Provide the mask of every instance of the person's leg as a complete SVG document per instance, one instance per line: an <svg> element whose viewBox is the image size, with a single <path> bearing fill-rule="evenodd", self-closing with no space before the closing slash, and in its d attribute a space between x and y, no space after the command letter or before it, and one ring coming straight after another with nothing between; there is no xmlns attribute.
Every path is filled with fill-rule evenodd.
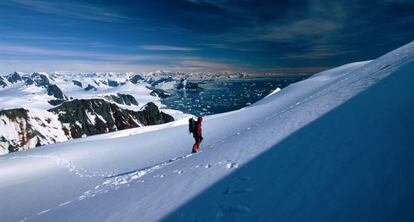
<svg viewBox="0 0 414 222"><path fill-rule="evenodd" d="M198 147L199 143L198 145L198 139L195 137L194 136L195 142L193 146L192 151L194 153L196 153L198 151Z"/></svg>
<svg viewBox="0 0 414 222"><path fill-rule="evenodd" d="M192 149L192 153L196 153L198 151L198 147L197 144L194 144Z"/></svg>
<svg viewBox="0 0 414 222"><path fill-rule="evenodd" d="M201 145L202 138L200 135L197 139L197 144L199 149L200 143Z"/></svg>

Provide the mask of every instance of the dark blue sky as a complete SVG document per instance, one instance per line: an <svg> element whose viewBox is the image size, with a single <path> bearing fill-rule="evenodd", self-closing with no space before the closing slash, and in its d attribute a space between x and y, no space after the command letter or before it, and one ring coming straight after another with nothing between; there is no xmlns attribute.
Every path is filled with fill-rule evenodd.
<svg viewBox="0 0 414 222"><path fill-rule="evenodd" d="M173 1L56 1L34 0L0 0L0 72L21 71L152 71L160 69L183 71L236 71L259 72L313 72L350 62L375 58L386 52L414 40L414 0L342 1L260 1L199 0Z"/></svg>

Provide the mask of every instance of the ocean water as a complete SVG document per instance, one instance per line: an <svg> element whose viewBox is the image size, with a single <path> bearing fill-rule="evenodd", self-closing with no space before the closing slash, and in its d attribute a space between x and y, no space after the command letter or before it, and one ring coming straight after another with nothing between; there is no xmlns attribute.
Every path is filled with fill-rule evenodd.
<svg viewBox="0 0 414 222"><path fill-rule="evenodd" d="M309 75L292 75L286 76L260 78L251 78L224 80L204 80L193 81L191 82L196 83L203 89L183 92L178 92L172 96L161 100L167 107L178 110L198 116L202 116L226 112L236 110L247 106L254 103L267 95L277 88L283 88L295 82L300 81L309 77Z"/></svg>

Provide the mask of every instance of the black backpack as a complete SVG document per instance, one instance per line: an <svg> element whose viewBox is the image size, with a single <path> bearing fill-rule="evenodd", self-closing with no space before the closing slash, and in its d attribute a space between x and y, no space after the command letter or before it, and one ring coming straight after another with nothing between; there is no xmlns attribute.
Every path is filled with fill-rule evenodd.
<svg viewBox="0 0 414 222"><path fill-rule="evenodd" d="M196 121L192 118L190 118L189 121L189 132L193 134L196 132L197 122L198 121Z"/></svg>

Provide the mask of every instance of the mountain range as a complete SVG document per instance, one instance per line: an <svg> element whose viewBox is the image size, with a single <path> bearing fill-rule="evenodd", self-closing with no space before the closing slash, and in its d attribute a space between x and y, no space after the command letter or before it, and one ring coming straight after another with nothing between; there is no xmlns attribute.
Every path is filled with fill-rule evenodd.
<svg viewBox="0 0 414 222"><path fill-rule="evenodd" d="M187 83L187 79L172 72L154 72L144 77L136 74L91 73L87 74L31 73L21 73L16 72L0 76L0 153L7 153L82 137L126 129L170 122L185 115L179 111L167 109L159 99L171 96L174 92L201 89L196 83Z"/></svg>

